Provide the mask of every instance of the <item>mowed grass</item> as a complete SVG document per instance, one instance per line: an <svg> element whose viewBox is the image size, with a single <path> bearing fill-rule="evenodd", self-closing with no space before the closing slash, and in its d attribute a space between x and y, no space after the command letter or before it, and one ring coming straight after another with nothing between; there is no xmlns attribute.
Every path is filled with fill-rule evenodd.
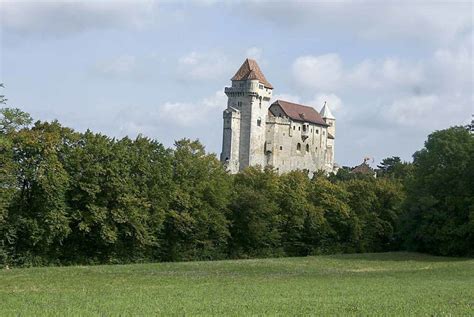
<svg viewBox="0 0 474 317"><path fill-rule="evenodd" d="M436 257L412 253L381 253L288 258L202 262L141 264L36 268L0 270L0 316L91 315L251 315L306 315L310 314L325 315L474 315L474 260Z"/></svg>

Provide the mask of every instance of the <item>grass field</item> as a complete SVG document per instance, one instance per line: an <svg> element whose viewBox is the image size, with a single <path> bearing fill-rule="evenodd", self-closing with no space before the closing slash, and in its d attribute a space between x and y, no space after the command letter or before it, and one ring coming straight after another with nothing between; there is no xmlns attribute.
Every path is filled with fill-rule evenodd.
<svg viewBox="0 0 474 317"><path fill-rule="evenodd" d="M367 315L474 315L474 260L437 257L410 253L382 253L252 260L122 265L39 268L0 270L0 316L19 315L154 315L158 314L221 315L278 314L282 315L309 314Z"/></svg>

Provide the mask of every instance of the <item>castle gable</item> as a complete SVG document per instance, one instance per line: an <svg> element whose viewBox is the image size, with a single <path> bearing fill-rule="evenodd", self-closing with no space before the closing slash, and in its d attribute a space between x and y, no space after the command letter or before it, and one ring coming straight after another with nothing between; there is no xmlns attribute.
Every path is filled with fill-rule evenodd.
<svg viewBox="0 0 474 317"><path fill-rule="evenodd" d="M315 109L311 107L289 102L281 100L277 100L271 105L269 109L273 115L277 116L275 110L275 106L279 106L286 115L291 119L295 121L304 122L314 123L315 124L324 126L328 126L328 125L321 116Z"/></svg>
<svg viewBox="0 0 474 317"><path fill-rule="evenodd" d="M231 81L250 80L257 80L267 88L273 89L273 86L268 82L260 68L255 60L247 58L241 66L237 72L232 78Z"/></svg>

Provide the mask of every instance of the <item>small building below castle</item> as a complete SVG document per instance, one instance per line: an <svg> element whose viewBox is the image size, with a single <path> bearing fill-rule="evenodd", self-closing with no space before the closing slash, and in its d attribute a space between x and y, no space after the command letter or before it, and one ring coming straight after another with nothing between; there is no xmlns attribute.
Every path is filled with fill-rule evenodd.
<svg viewBox="0 0 474 317"><path fill-rule="evenodd" d="M223 114L223 141L221 159L231 173L236 173L249 166L271 166L281 173L297 170L305 170L312 174L317 171L334 172L335 128L336 120L326 102L319 112L311 106L298 104L282 100L277 100L270 103L273 91L273 87L265 77L255 60L247 58L231 80L232 86L224 88L229 102Z"/></svg>

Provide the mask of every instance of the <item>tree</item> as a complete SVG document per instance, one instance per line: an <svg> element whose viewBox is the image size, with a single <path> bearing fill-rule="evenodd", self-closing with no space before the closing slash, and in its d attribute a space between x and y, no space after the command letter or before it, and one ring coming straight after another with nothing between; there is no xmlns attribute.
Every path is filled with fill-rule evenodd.
<svg viewBox="0 0 474 317"><path fill-rule="evenodd" d="M175 149L173 153L173 170L172 174L173 190L171 199L164 223L163 239L165 244L165 252L163 256L165 260L216 259L225 257L229 235L226 213L230 195L230 180L224 168L214 155L206 154L204 147L197 141L192 141L188 139L183 139L175 143Z"/></svg>
<svg viewBox="0 0 474 317"><path fill-rule="evenodd" d="M280 176L279 187L277 198L279 203L282 243L284 250L287 255L307 255L318 249L321 245L321 232L323 229L324 218L322 210L314 206L309 198L310 182L307 173L299 171L293 171Z"/></svg>
<svg viewBox="0 0 474 317"><path fill-rule="evenodd" d="M376 172L379 177L386 177L400 179L404 179L408 177L411 173L412 169L412 164L405 162L401 161L400 157L395 156L383 159L377 167L380 169Z"/></svg>
<svg viewBox="0 0 474 317"><path fill-rule="evenodd" d="M367 178L369 179L355 179L348 181L343 184L346 189L350 194L348 203L358 222L362 233L358 242L358 252L378 252L390 249L394 247L394 235L404 196L401 183L396 180Z"/></svg>
<svg viewBox="0 0 474 317"><path fill-rule="evenodd" d="M437 131L429 135L424 148L414 154L414 164L413 179L409 182L407 190L407 212L404 216L404 228L401 234L405 239L406 247L424 252L446 255L474 255L474 136L462 127L454 127L445 130Z"/></svg>
<svg viewBox="0 0 474 317"><path fill-rule="evenodd" d="M0 121L0 134L6 135L25 127L29 126L32 122L32 118L28 113L24 112L17 108L2 108L0 111L1 118Z"/></svg>
<svg viewBox="0 0 474 317"><path fill-rule="evenodd" d="M267 256L282 254L281 245L281 224L280 211L276 199L279 187L278 175L272 169L268 168L262 171L259 167L249 167L234 177L233 195L230 205L231 212L230 217L231 225L230 229L231 235L230 253L232 257Z"/></svg>
<svg viewBox="0 0 474 317"><path fill-rule="evenodd" d="M15 227L16 231L15 252L17 257L21 262L33 264L38 262L45 263L45 259L57 259L61 244L70 232L68 210L65 200L65 195L69 182L69 178L60 160L60 154L64 140L71 131L63 128L57 122L49 123L41 123L37 122L32 129L24 129L15 134L12 142L13 160L17 165L16 178L17 193L14 201L9 208L9 220Z"/></svg>
<svg viewBox="0 0 474 317"><path fill-rule="evenodd" d="M361 232L360 225L356 216L352 211L349 205L349 199L350 195L341 184L334 184L325 178L320 176L315 178L311 181L310 194L310 198L314 206L321 209L323 213L325 221L325 225L322 235L322 244L321 248L322 252L347 251L355 251Z"/></svg>

